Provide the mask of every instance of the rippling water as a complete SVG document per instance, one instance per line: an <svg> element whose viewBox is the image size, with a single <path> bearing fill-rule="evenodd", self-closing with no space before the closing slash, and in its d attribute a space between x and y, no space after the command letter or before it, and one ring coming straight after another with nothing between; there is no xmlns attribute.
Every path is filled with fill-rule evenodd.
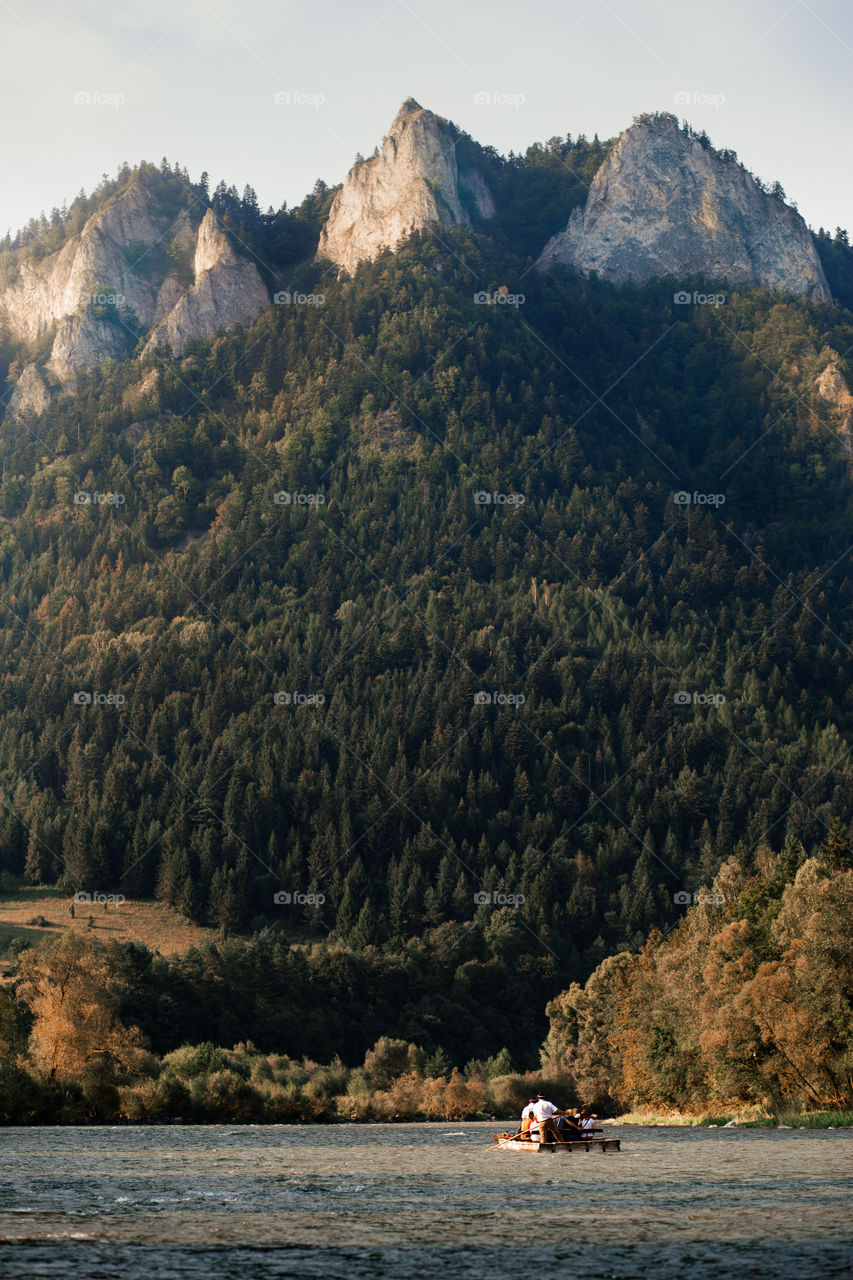
<svg viewBox="0 0 853 1280"><path fill-rule="evenodd" d="M851 1191L853 1132L612 1128L607 1134L623 1138L622 1153L532 1156L498 1151L489 1141L495 1124L408 1125L399 1126L50 1128L0 1130L0 1276L21 1279L158 1280L162 1277L238 1280L300 1276L343 1280L430 1277L500 1280L507 1275L615 1280L741 1279L800 1280L845 1276L852 1280Z"/></svg>

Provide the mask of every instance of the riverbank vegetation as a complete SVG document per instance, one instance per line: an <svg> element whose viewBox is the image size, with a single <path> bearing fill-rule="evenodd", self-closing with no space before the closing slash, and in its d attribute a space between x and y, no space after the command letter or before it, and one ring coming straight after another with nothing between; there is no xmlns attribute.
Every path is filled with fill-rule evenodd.
<svg viewBox="0 0 853 1280"><path fill-rule="evenodd" d="M821 1111L797 1111L783 1110L777 1114L769 1112L765 1108L752 1106L734 1113L728 1112L717 1114L696 1114L677 1112L657 1112L650 1110L642 1110L618 1116L611 1123L652 1127L663 1126L719 1128L724 1127L753 1128L805 1128L828 1129L853 1127L853 1110Z"/></svg>
<svg viewBox="0 0 853 1280"><path fill-rule="evenodd" d="M0 1123L162 1122L178 1119L188 1122L293 1122L459 1120L518 1114L531 1091L546 1087L567 1091L571 1081L515 1071L508 1050L456 1067L442 1048L429 1055L419 1045L399 1039L381 1036L357 1066L346 1065L339 1056L326 1063L261 1050L248 1041L227 1050L210 1042L183 1045L164 1054L155 1053L138 1025L127 1022L126 949L118 944L102 945L80 934L68 933L21 952L15 982L0 990Z"/></svg>
<svg viewBox="0 0 853 1280"><path fill-rule="evenodd" d="M847 840L835 825L817 858L807 858L801 846L789 840L780 856L762 848L750 873L737 858L725 861L709 892L701 893L678 928L665 935L656 930L637 954L623 952L599 964L584 986L575 983L547 1006L552 1025L543 1053L543 1068L570 1074L582 1096L616 1112L644 1109L698 1115L729 1110L729 1116L750 1104L760 1104L766 1117L800 1113L847 1112L853 1108L853 957L849 929L853 900L853 872Z"/></svg>
<svg viewBox="0 0 853 1280"><path fill-rule="evenodd" d="M837 823L813 859L793 840L778 855L763 846L748 870L744 859L731 858L669 936L656 931L642 948L606 958L583 986L576 983L547 1004L550 1026L538 1072L518 1070L509 1050L455 1062L440 1041L440 1025L427 1040L380 1035L365 1053L357 1037L341 1035L339 1057L294 1054L286 1025L273 1018L274 973L267 989L271 1024L279 1028L278 1046L244 1040L229 1050L210 1040L181 1043L192 1031L190 1004L237 1002L251 971L244 952L222 956L214 947L193 954L184 962L155 957L134 943L100 943L80 932L53 936L20 952L13 981L0 989L0 1123L159 1122L296 1122L454 1120L516 1116L532 1091L545 1091L559 1103L582 1103L630 1123L738 1124L836 1128L851 1122L853 1102L853 957L847 926L853 912L853 867L846 835ZM307 981L313 971L301 950L283 952L300 970L290 994L277 992L293 1019L312 1020L311 994L322 1022L335 991ZM336 964L351 965L353 956L340 952Z"/></svg>

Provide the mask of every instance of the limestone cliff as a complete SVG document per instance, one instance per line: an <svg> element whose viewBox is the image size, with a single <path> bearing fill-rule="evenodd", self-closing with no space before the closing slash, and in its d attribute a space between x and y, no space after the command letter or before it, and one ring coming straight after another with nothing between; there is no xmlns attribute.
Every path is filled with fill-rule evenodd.
<svg viewBox="0 0 853 1280"><path fill-rule="evenodd" d="M493 217L495 203L481 175L474 170L459 172L454 135L447 124L410 98L402 105L393 122L378 157L355 163L334 201L320 239L317 258L330 260L350 274L361 261L374 259L386 248L393 249L412 233L430 226L471 225L467 205L474 208L480 217Z"/></svg>
<svg viewBox="0 0 853 1280"><path fill-rule="evenodd" d="M67 369L70 363L79 367L115 354L116 339L121 333L121 314L145 327L153 321L158 286L151 278L151 253L165 240L167 244L172 220L142 184L135 184L113 203L90 217L79 234L71 238L60 250L41 259L22 254L16 278L0 294L0 314L12 339L25 343L35 342L55 323L59 328L61 350L56 351L56 367ZM72 325L84 343L78 358L69 351L69 327L62 323L73 317L82 317L94 307L101 313L106 305L117 330L102 354L97 348L98 334L105 336L104 326Z"/></svg>
<svg viewBox="0 0 853 1280"><path fill-rule="evenodd" d="M777 289L826 300L831 294L807 226L798 213L778 197L767 194L735 159L725 157L680 128L674 117L663 115L641 119L622 134L592 181L585 206L574 211L565 230L549 240L537 264L540 270L565 263L586 274L594 272L611 281L640 283L657 276L694 276Z"/></svg>
<svg viewBox="0 0 853 1280"><path fill-rule="evenodd" d="M165 347L174 355L180 355L191 340L210 336L219 329L250 322L270 305L270 297L254 264L234 250L218 224L212 210L208 210L199 229L193 264L194 284L182 294L154 328L142 354L146 357Z"/></svg>
<svg viewBox="0 0 853 1280"><path fill-rule="evenodd" d="M848 451L853 443L853 395L835 357L834 357L815 380L814 387L820 399L829 409L840 437Z"/></svg>
<svg viewBox="0 0 853 1280"><path fill-rule="evenodd" d="M9 398L6 412L8 417L19 420L36 417L47 409L52 399L52 394L41 372L34 363L30 363L22 371Z"/></svg>
<svg viewBox="0 0 853 1280"><path fill-rule="evenodd" d="M131 354L140 332L152 327L159 338L147 350L162 344L178 353L190 339L209 336L219 328L252 319L270 302L255 265L232 250L209 209L199 228L186 208L174 214L143 181L136 181L103 209L96 211L59 250L41 258L26 249L19 254L16 274L0 293L0 323L13 343L21 344L24 359L51 345L45 368L50 377L70 389L79 370ZM46 385L43 373L31 368L24 386L9 400L16 413L32 413L40 398L38 384Z"/></svg>

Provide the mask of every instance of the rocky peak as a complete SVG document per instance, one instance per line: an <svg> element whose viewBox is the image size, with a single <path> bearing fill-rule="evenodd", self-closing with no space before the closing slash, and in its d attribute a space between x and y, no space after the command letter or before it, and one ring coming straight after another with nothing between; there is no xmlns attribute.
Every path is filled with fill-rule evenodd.
<svg viewBox="0 0 853 1280"><path fill-rule="evenodd" d="M221 228L212 210L207 210L198 231L193 263L193 268L196 279L204 272L223 265L236 266L240 260Z"/></svg>
<svg viewBox="0 0 853 1280"><path fill-rule="evenodd" d="M766 193L734 158L721 153L681 127L673 116L663 115L641 119L621 135L591 183L586 204L572 213L566 229L549 240L537 265L542 269L565 263L588 275L591 271L613 281L640 283L659 276L696 276L775 289L826 300L831 294L807 226L798 213L778 197Z"/></svg>
<svg viewBox="0 0 853 1280"><path fill-rule="evenodd" d="M454 134L445 122L410 97L400 106L378 156L354 164L334 201L320 240L317 258L330 260L350 274L361 261L373 260L386 248L394 249L411 234L432 225L447 226L472 224L466 204L484 218L494 215L494 203L481 175L473 171L459 172Z"/></svg>
<svg viewBox="0 0 853 1280"><path fill-rule="evenodd" d="M158 350L165 349L180 356L190 341L210 336L218 330L250 322L271 304L269 295L255 264L235 251L219 224L213 211L208 209L198 230L193 261L194 282L189 289L179 295L174 304L154 327L142 353L143 358L153 356Z"/></svg>
<svg viewBox="0 0 853 1280"><path fill-rule="evenodd" d="M42 258L22 251L16 275L0 293L0 319L12 341L30 349L35 342L53 343L43 371L30 365L19 395L10 398L10 411L31 413L47 403L48 382L71 388L77 371L131 353L140 330L153 328L160 344L178 353L190 339L210 336L219 328L249 321L270 303L256 266L233 250L210 209L197 229L188 209L166 208L148 184L137 180L109 204L91 215L80 231L55 252ZM187 258L184 276L165 251L170 247ZM191 262L193 281L187 282Z"/></svg>

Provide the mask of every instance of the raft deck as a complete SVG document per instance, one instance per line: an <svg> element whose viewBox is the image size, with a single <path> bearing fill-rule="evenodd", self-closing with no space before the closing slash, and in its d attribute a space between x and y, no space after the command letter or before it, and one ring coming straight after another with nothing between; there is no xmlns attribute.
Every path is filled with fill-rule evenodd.
<svg viewBox="0 0 853 1280"><path fill-rule="evenodd" d="M617 1138L601 1138L595 1137L572 1139L564 1141L543 1143L527 1140L521 1140L502 1135L495 1135L494 1139L501 1149L538 1154L547 1153L571 1154L581 1152L599 1151L603 1152L620 1151L621 1140Z"/></svg>

